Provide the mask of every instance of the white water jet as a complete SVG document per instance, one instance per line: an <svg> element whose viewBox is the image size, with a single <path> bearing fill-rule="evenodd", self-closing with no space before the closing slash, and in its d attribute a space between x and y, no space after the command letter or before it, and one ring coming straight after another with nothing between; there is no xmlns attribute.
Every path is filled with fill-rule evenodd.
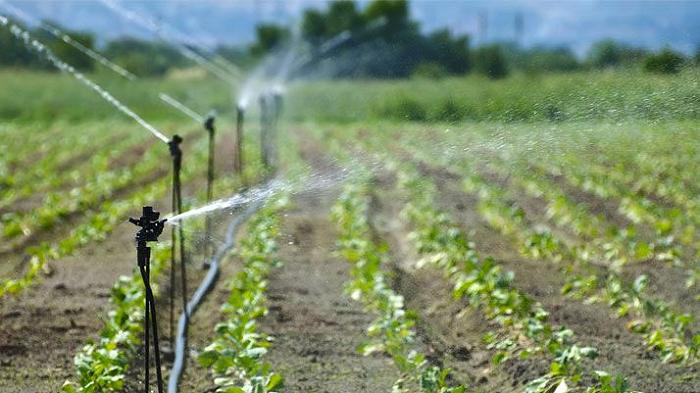
<svg viewBox="0 0 700 393"><path fill-rule="evenodd" d="M43 56L53 65L62 71L74 76L77 80L96 92L104 99L120 111L131 118L163 142L168 143L169 139L161 132L142 118L100 86L75 69L75 68L58 58L53 52L40 42L32 38L29 33L13 23L11 23L7 17L0 15L0 25L7 27L13 35L27 46Z"/></svg>
<svg viewBox="0 0 700 393"><path fill-rule="evenodd" d="M160 93L159 98L181 112L188 116L196 122L200 124L203 124L205 120L204 117L199 114L174 98L164 93Z"/></svg>
<svg viewBox="0 0 700 393"><path fill-rule="evenodd" d="M167 219L166 223L172 225L177 225L178 222L216 211L227 209L233 209L254 202L266 199L289 187L288 183L278 180L272 180L263 185L234 195L231 197L214 201L204 206L187 211L178 215L164 217Z"/></svg>
<svg viewBox="0 0 700 393"><path fill-rule="evenodd" d="M126 9L120 5L114 0L100 0L106 7L125 18L150 31L163 40L174 46L182 55L197 63L211 73L221 79L233 85L236 81L234 76L230 74L227 70L207 59L167 33L164 30L160 25L149 19L139 15Z"/></svg>
<svg viewBox="0 0 700 393"><path fill-rule="evenodd" d="M85 46L57 28L42 21L26 13L3 0L0 0L0 7L4 8L13 14L18 18L37 25L41 29L61 40L112 71L127 79L132 81L136 79L136 76L125 69L114 63L95 51Z"/></svg>
<svg viewBox="0 0 700 393"><path fill-rule="evenodd" d="M314 174L302 176L294 180L273 179L260 186L252 188L227 198L217 200L205 205L177 215L171 215L164 217L167 219L166 224L177 225L182 221L189 219L223 210L228 210L237 208L261 201L283 192L291 194L298 194L302 192L313 191L320 191L332 188L352 175L353 171L344 168L337 171L321 174Z"/></svg>

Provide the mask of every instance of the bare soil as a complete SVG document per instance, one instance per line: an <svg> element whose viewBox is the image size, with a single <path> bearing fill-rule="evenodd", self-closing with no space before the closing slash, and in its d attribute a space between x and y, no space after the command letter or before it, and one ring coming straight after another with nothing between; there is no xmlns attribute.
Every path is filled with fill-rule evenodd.
<svg viewBox="0 0 700 393"><path fill-rule="evenodd" d="M109 301L111 289L119 276L131 274L135 266L135 253L133 244L134 226L127 222L121 224L103 241L79 250L72 256L49 262L47 269L34 285L30 286L17 297L7 296L0 299L0 393L31 393L58 392L65 380L75 378L73 358L79 349L90 340L97 340L107 314L112 307ZM167 304L161 303L159 317L161 334L165 342L167 338ZM205 175L184 186L184 194L189 195L199 190L205 180ZM41 238L47 240L59 238L69 232L71 226L61 225L56 232ZM223 173L226 169L226 147L221 143L217 165ZM156 209L166 213L170 210L170 195L154 204ZM192 268L191 281L194 286L199 274L198 260L197 266ZM22 261L27 260L20 254L8 255L9 260ZM140 149L136 149L130 156L132 160L137 160ZM134 190L137 185L133 185L118 194L126 195L129 190ZM22 266L15 263L13 269L20 273Z"/></svg>

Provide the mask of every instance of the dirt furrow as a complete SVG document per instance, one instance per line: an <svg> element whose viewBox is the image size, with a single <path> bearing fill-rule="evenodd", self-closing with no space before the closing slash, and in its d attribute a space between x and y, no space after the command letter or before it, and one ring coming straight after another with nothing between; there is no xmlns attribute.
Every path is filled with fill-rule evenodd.
<svg viewBox="0 0 700 393"><path fill-rule="evenodd" d="M476 248L482 256L492 255L505 269L515 272L515 285L545 307L550 313L551 323L565 326L573 330L579 342L600 349L600 356L590 365L594 369L602 369L626 376L635 388L650 392L667 392L688 393L700 391L700 381L693 377L700 371L698 366L686 366L661 363L656 354L644 350L641 336L629 332L625 327L625 320L614 317L610 309L605 304L585 304L568 298L560 294L560 289L565 280L563 273L554 265L543 261L533 261L521 257L510 241L491 229L481 219L476 209L476 200L462 192L460 182L454 182L448 174L433 173L438 190L437 202L440 208L448 212L474 242Z"/></svg>
<svg viewBox="0 0 700 393"><path fill-rule="evenodd" d="M336 232L328 217L333 195L306 193L295 199L291 208L283 219L280 242L279 257L284 264L280 269L273 271L269 284L269 313L262 322L261 328L276 339L266 357L272 364L275 371L285 376L286 392L343 392L389 392L398 375L390 358L381 355L364 357L354 349L366 339L365 331L373 317L364 312L359 303L353 301L343 292L344 284L349 279L348 263L334 255Z"/></svg>

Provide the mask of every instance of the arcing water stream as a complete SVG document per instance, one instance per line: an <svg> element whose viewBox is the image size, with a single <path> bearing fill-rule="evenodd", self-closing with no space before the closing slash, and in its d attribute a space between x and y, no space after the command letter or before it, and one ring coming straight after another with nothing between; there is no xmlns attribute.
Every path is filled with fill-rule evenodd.
<svg viewBox="0 0 700 393"><path fill-rule="evenodd" d="M95 51L85 46L57 28L42 21L26 13L3 0L0 0L0 7L4 8L16 16L16 17L35 24L40 28L86 55L112 71L129 80L135 80L136 76L125 69L114 63Z"/></svg>
<svg viewBox="0 0 700 393"><path fill-rule="evenodd" d="M341 169L336 171L321 174L316 173L300 176L292 180L288 180L272 179L261 185L236 194L228 198L216 200L206 205L196 208L177 215L166 216L166 224L175 225L179 225L182 221L194 218L202 215L209 214L223 210L231 210L259 202L267 199L282 192L290 194L295 194L303 191L314 190L323 191L331 188L348 178L354 173L350 170L345 169Z"/></svg>
<svg viewBox="0 0 700 393"><path fill-rule="evenodd" d="M0 25L9 29L12 34L29 48L35 51L46 58L50 63L62 71L74 76L77 80L96 92L105 100L126 115L130 117L160 140L166 143L170 140L161 132L134 112L129 108L113 96L106 90L78 71L73 67L60 59L53 52L40 42L32 38L29 33L10 21L7 17L0 15Z"/></svg>
<svg viewBox="0 0 700 393"><path fill-rule="evenodd" d="M200 115L191 109L174 98L164 93L160 93L159 98L181 112L189 117L199 124L203 124L205 120L203 116Z"/></svg>
<svg viewBox="0 0 700 393"><path fill-rule="evenodd" d="M178 40L173 38L163 31L163 29L155 22L139 15L126 9L113 0L101 0L102 3L111 10L145 29L150 31L164 41L172 45L184 56L195 62L203 67L213 75L230 84L236 83L236 76L230 74L227 69L221 67L193 50Z"/></svg>

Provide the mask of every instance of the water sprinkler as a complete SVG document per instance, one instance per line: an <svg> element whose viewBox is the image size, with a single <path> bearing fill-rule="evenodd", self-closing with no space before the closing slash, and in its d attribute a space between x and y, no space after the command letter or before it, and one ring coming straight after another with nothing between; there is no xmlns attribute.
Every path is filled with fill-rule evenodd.
<svg viewBox="0 0 700 393"><path fill-rule="evenodd" d="M243 124L245 121L245 108L241 105L236 106L236 132L235 139L233 142L233 146L234 150L233 155L233 170L236 174L240 175L243 171Z"/></svg>
<svg viewBox="0 0 700 393"><path fill-rule="evenodd" d="M146 292L144 314L144 346L145 392L149 393L150 383L149 356L150 347L149 328L152 332L158 392L163 393L163 385L161 369L156 310L155 300L150 283L150 247L148 247L148 242L157 242L160 235L164 228L165 219L159 220L160 213L154 211L151 206L144 206L142 209L142 215L139 219L129 218L129 221L140 228L135 236L137 253L137 262L142 278Z"/></svg>
<svg viewBox="0 0 700 393"><path fill-rule="evenodd" d="M171 261L169 298L170 302L170 311L169 328L171 345L173 344L174 318L174 298L175 276L176 252L176 245L179 237L180 266L181 274L181 282L183 305L183 312L187 318L187 310L186 306L187 300L186 271L186 263L185 242L183 226L181 224L177 229L177 237L174 228L171 232ZM182 152L180 145L183 139L176 133L168 143L171 156L173 160L172 209L178 214L182 213L181 183L180 179L182 158Z"/></svg>
<svg viewBox="0 0 700 393"><path fill-rule="evenodd" d="M207 203L211 202L213 195L213 185L215 173L215 113L211 112L204 121L204 129L208 132L209 142L208 162L207 181ZM209 249L209 240L211 237L211 217L207 215L205 218L205 233L206 237L204 253L205 259L203 265L204 269L208 267Z"/></svg>
<svg viewBox="0 0 700 393"><path fill-rule="evenodd" d="M208 134L209 140L208 164L207 181L207 202L210 202L213 196L213 190L215 154L215 121L216 115L212 111L207 117L204 122L204 127Z"/></svg>

